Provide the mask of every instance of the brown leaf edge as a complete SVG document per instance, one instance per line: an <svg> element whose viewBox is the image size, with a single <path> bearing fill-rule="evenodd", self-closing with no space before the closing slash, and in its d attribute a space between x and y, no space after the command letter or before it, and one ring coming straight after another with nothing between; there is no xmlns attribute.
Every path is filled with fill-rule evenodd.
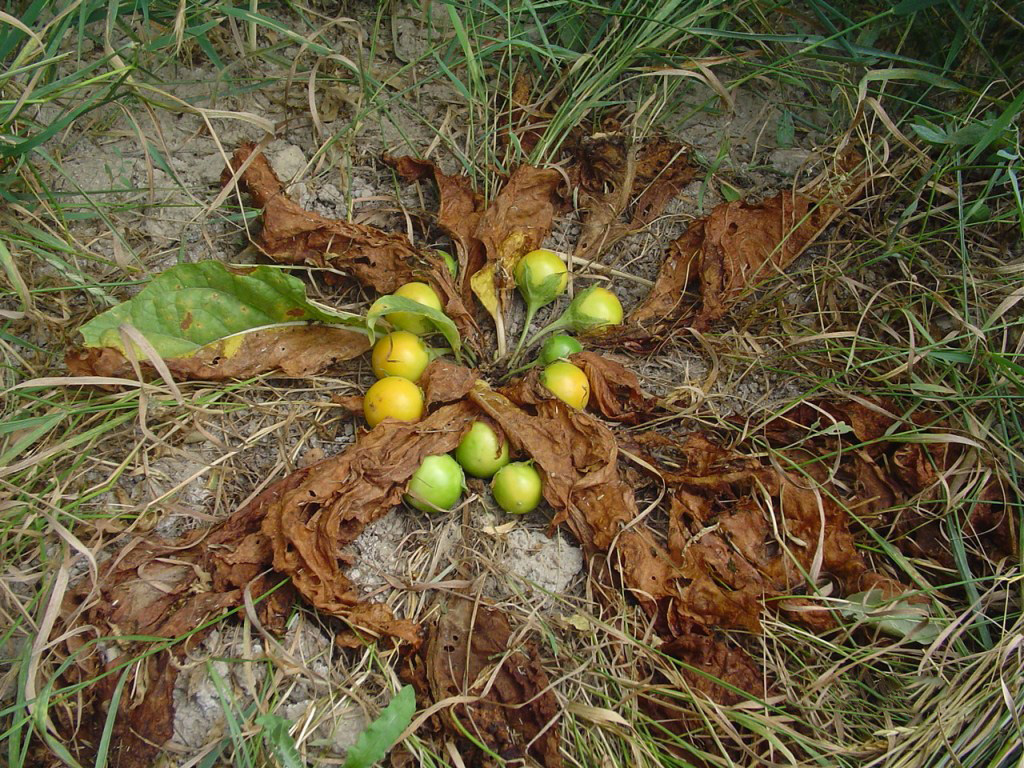
<svg viewBox="0 0 1024 768"><path fill-rule="evenodd" d="M801 193L785 191L756 204L739 201L721 203L707 216L692 222L684 234L672 242L654 285L645 300L631 312L624 326L601 333L592 338L592 343L609 346L625 343L650 343L666 337L679 327L690 326L700 332L707 330L727 313L739 298L792 263L824 230L841 210L861 193L866 182L855 170L862 159L855 152L849 152L837 159L836 171L840 182L829 189L822 181ZM686 295L686 288L699 282L699 298Z"/></svg>
<svg viewBox="0 0 1024 768"><path fill-rule="evenodd" d="M255 246L268 257L280 263L328 266L347 273L357 282L382 294L390 294L406 282L421 281L430 284L439 295L445 313L452 319L466 343L472 348L478 343L479 329L468 307L464 302L442 257L434 251L415 248L404 235L389 233L372 227L338 219L331 219L303 208L286 196L283 186L274 173L266 157L251 144L245 144L234 152L231 165L221 176L225 185L240 171L239 186L250 195L255 205L262 209L260 233L251 239Z"/></svg>
<svg viewBox="0 0 1024 768"><path fill-rule="evenodd" d="M247 378L276 370L286 377L300 378L314 375L337 363L356 358L370 348L367 335L342 328L319 325L309 325L259 330L242 335L240 342L235 339L218 341L207 345L188 357L172 358L163 361L175 379L218 381ZM119 350L105 347L72 349L66 355L66 364L73 375L135 379L135 367ZM156 378L158 374L153 364L144 359L139 361L141 371L146 379Z"/></svg>
<svg viewBox="0 0 1024 768"><path fill-rule="evenodd" d="M561 708L540 659L539 647L534 640L519 641L513 648L511 624L505 613L495 607L476 604L469 596L457 595L441 606L439 618L431 630L423 653L425 673L432 700L438 702L454 697L480 697L473 702L456 704L444 712L443 724L453 738L469 745L463 734L467 733L505 761L526 761L531 758L547 768L561 768L563 763L560 751L561 738L559 723ZM489 762L479 753L474 757L474 765Z"/></svg>

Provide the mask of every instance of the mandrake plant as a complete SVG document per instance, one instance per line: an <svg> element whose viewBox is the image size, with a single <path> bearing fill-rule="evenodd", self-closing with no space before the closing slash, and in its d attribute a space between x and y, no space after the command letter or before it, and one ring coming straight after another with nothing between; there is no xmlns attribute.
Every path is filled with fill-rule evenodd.
<svg viewBox="0 0 1024 768"><path fill-rule="evenodd" d="M145 761L167 733L175 663L201 633L243 610L252 625L279 629L297 604L331 617L340 643L421 650L383 663L388 692L396 669L419 679L419 711L442 713L404 736L421 761L446 764L445 741L472 760L674 763L1010 764L1019 751L1016 634L1019 630L1017 474L1014 264L996 254L1008 231L1020 229L1018 96L959 81L950 63L1001 16L970 12L944 61L913 61L858 33L903 24L908 38L943 16L933 3L902 3L855 22L845 9L815 4L823 34L783 33L764 8L633 4L607 16L562 2L539 16L533 5L501 17L504 43L494 41L492 9L446 7L453 35L427 55L471 105L473 139L453 151L482 183L399 157L397 173L433 183L440 198L436 219L460 258L456 279L433 248L418 248L403 236L311 214L289 200L254 149L235 154L226 175L263 215L254 245L277 265L239 273L216 263L182 265L155 278L138 296L88 323L67 363L76 375L144 393L165 408L184 403L182 378L233 381L272 370L307 378L368 349L365 317L315 301L279 265L334 270L383 294L411 278L426 279L444 299L446 340L468 365L435 363L424 384L431 407L419 425L379 425L341 455L285 476L204 534L171 544L149 537L62 597L67 581L56 580L48 619L71 637L44 676L27 645L20 699L8 708L11 763L25 763L31 730L65 761ZM705 175L702 190L726 172L717 160L631 134L673 110L674 88L647 102L652 78L699 82L724 103L747 81L772 74L833 84L835 57L871 71L836 88L854 115L818 183L751 203L710 204L669 247L649 293L620 329L589 339L578 362L593 389L591 413L575 412L551 399L532 372L502 389L497 322L515 324L512 264L567 212L562 177L541 161L566 160L587 247L571 253L575 284L614 274L593 263L605 244L660 217L656 200ZM451 595L444 610L363 603L335 555L367 522L395 506L422 456L448 450L485 413L541 468L554 522L571 531L588 556L588 609L563 601L564 617L525 620L518 610ZM770 363L800 383L800 395L750 422L702 415L679 435L680 415L642 389L634 373L691 327L712 355L749 363L779 345ZM37 384L17 391L41 399L18 410L3 457L17 494L36 487L48 456L32 452L57 426L74 447L92 445L145 408L131 390L91 403L72 423L61 414L68 402ZM617 111L619 127L575 144L571 134L619 88L645 112ZM791 313L782 293L787 271L811 245L826 249L806 281L814 300ZM266 31L296 34L260 10L222 8L249 47ZM267 717L255 731L281 762L298 730ZM361 69L364 108L386 111L402 99ZM682 30L691 32L699 65L666 73ZM59 266L61 251L19 217L18 237ZM864 259L887 270L888 285L864 287ZM248 755L244 708L226 747ZM69 271L104 306L106 291L77 266ZM966 260L967 241L992 258L990 272ZM491 97L488 72L506 72L507 93ZM23 308L48 301L14 279ZM212 29L193 35L216 55L225 56ZM961 106L932 106L931 89L954 94ZM732 45L731 73L706 54ZM533 84L518 76L524 50L533 56ZM330 57L332 52L310 31L310 52ZM7 559L16 563L26 540L19 531ZM937 248L962 255L961 263L935 260ZM758 331L756 317L776 317L780 326ZM112 662L105 638L122 636ZM529 209L521 222L498 214Z"/></svg>

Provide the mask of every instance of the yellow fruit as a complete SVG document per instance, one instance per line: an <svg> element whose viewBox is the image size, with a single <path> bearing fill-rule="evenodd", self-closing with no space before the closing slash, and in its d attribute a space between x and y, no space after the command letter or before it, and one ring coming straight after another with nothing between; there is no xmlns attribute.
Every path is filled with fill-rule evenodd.
<svg viewBox="0 0 1024 768"><path fill-rule="evenodd" d="M422 417L424 404L423 393L417 385L408 379L396 376L389 376L379 380L368 389L364 397L364 415L371 428L387 418L408 422L418 421Z"/></svg>
<svg viewBox="0 0 1024 768"><path fill-rule="evenodd" d="M427 347L419 337L407 331L395 331L379 339L374 346L371 356L371 364L373 372L379 379L389 376L398 376L414 382L419 379L430 360Z"/></svg>
<svg viewBox="0 0 1024 768"><path fill-rule="evenodd" d="M393 295L415 301L425 306L442 312L442 306L439 297L432 287L422 282L411 282L403 285L395 291ZM435 332L435 328L432 322L426 318L409 312L398 311L387 314L387 320L398 329L405 330L418 335L425 335Z"/></svg>
<svg viewBox="0 0 1024 768"><path fill-rule="evenodd" d="M545 367L541 375L541 383L557 397L570 406L577 409L585 408L589 400L590 391L589 382L584 372L574 364L564 361L556 361Z"/></svg>

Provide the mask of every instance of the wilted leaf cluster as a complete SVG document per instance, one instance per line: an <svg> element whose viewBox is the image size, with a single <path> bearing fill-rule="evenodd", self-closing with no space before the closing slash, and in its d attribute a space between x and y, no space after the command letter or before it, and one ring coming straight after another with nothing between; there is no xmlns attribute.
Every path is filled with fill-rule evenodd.
<svg viewBox="0 0 1024 768"><path fill-rule="evenodd" d="M434 360L422 376L427 412L416 424L383 420L342 454L287 476L214 528L173 543L142 539L102 566L98 583L84 585L68 597L62 624L68 630L69 678L98 680L84 695L94 717L61 724L79 756L91 755L120 668L147 646L129 641L113 659L101 656L94 641L117 634L173 638L192 632L189 642L156 650L133 673L145 695L121 705L112 760L120 766L145 765L172 732L175 662L202 634L207 618L252 602L267 627L278 627L296 597L337 620L338 642L392 641L420 651L409 663L422 698L437 701L457 697L440 719L454 739L467 734L503 758L561 766L559 704L533 639L514 647L509 619L466 594L450 596L431 628L394 616L384 605L364 603L345 573L352 562L348 547L366 526L396 506L423 457L451 452L475 419L487 419L542 473L544 497L554 512L550 528L566 527L584 548L593 577L606 587L624 589L651 620L664 652L686 663L690 687L726 704L765 693L766 677L737 637L758 634L767 611L820 632L834 628L839 616L822 596L898 597L906 587L874 569L856 549L846 508L866 509L910 551L943 561L930 523L891 513L900 503L929 487L955 452L889 437L895 418L877 403L872 408L836 403L792 411L765 427L765 438L789 464L720 445L710 436L668 437L650 430L615 433L609 425L644 425L659 409L623 364L589 350L571 357L590 379L592 414L568 407L540 385L536 369L502 388L493 388L469 368ZM267 256L283 263L329 265L384 294L413 279L432 285L466 344L481 348L473 295L500 322L510 290L513 259L541 243L562 205L559 172L522 166L488 205L464 177L446 175L431 163L405 158L390 161L405 179L433 178L440 192L439 224L455 242L460 269L456 280L436 252L416 249L403 237L307 212L288 199L262 156L249 147L237 151L227 177L236 178L264 213L256 244ZM752 286L788 265L815 237L836 210L835 203L787 192L759 204L723 203L673 243L656 285L623 330L606 335L605 342L650 339L683 323L706 329ZM647 224L692 175L685 148L658 140L637 146L607 135L584 144L573 175L586 209L579 252L590 258L628 231ZM301 326L243 333L240 341L197 338L167 361L172 374L200 378L240 376L277 367L299 376L367 349L366 337L343 327ZM121 325L137 308L126 307L71 360L77 371L116 377L128 375ZM998 548L1016 535L994 490L966 525ZM638 492L658 487L663 501L654 512L638 509ZM290 298L299 320L321 320L297 293ZM823 411L850 429L823 433L818 422ZM698 303L683 299L684 288L695 280L702 286ZM841 477L818 459L839 450ZM311 332L331 346L328 356L307 341ZM173 315L180 332L186 315Z"/></svg>

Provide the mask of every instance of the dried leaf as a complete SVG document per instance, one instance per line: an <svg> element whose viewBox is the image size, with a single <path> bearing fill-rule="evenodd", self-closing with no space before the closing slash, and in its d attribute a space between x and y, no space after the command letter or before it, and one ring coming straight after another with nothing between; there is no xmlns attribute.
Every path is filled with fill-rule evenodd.
<svg viewBox="0 0 1024 768"><path fill-rule="evenodd" d="M686 233L672 243L655 285L647 298L630 316L629 323L652 334L670 322L689 324L704 331L716 320L725 315L732 304L746 292L788 266L822 230L837 210L832 205L816 206L811 199L786 191L755 206L739 201L719 204L708 217L692 223ZM684 288L694 279L700 280L701 307L690 315L688 308L680 319Z"/></svg>
<svg viewBox="0 0 1024 768"><path fill-rule="evenodd" d="M346 271L357 281L383 294L390 294L407 281L422 281L429 283L439 295L445 312L455 323L466 343L475 344L479 329L463 301L443 259L436 252L417 250L402 236L338 219L330 219L304 209L286 196L281 183L262 154L253 155L254 147L246 144L234 152L232 167L224 173L225 181L251 157L251 163L241 175L240 186L251 195L256 206L262 208L262 230L254 242L268 257L280 262L293 264L310 263Z"/></svg>
<svg viewBox="0 0 1024 768"><path fill-rule="evenodd" d="M384 158L406 182L432 177L437 185L440 202L436 223L451 237L455 245L459 264L458 285L465 306L471 306L472 294L469 280L487 263L483 242L477 237L477 231L485 206L483 198L474 191L469 176L444 174L434 163L405 156L397 158L388 157Z"/></svg>
<svg viewBox="0 0 1024 768"><path fill-rule="evenodd" d="M824 400L799 405L766 425L765 432L770 442L820 480L825 480L825 468L837 478L839 487L853 490L845 494L847 505L858 510L858 516L906 554L925 562L930 560L949 570L956 567L948 536L946 513L943 504L911 503L914 498L926 494L939 483L940 476L964 460L964 445L939 438L949 430L936 417L918 412L910 420L899 416L895 405L881 401ZM1010 514L1005 493L992 481L980 490L977 501L960 523L965 540L973 543L969 556L974 573L990 572L992 562L1016 553L1019 534ZM901 436L909 431L936 433L935 441L906 440ZM838 457L824 465L806 459L825 455Z"/></svg>
<svg viewBox="0 0 1024 768"><path fill-rule="evenodd" d="M671 199L695 176L695 169L689 164L689 149L681 144L657 137L635 144L624 133L602 133L583 139L577 149L578 166L575 172L579 190L579 206L583 213L580 233L574 254L585 259L596 259L606 250L625 236L648 225L658 217Z"/></svg>
<svg viewBox="0 0 1024 768"><path fill-rule="evenodd" d="M365 334L338 327L304 325L274 328L243 333L204 346L189 356L164 360L167 367L176 378L199 380L220 380L241 379L272 371L279 371L285 376L298 378L313 375L336 363L355 358L367 351L370 345ZM134 370L129 360L118 350L110 348L69 350L65 360L73 375L127 378L135 378ZM145 375L152 378L157 373L143 357L139 363Z"/></svg>
<svg viewBox="0 0 1024 768"><path fill-rule="evenodd" d="M469 599L454 599L449 601L432 632L426 647L426 674L434 702L457 696L480 696L479 700L469 704L458 704L450 709L445 724L454 738L462 739L464 730L506 762L518 762L531 758L547 768L561 768L560 729L556 721L560 714L560 708L542 664L536 643L528 642L515 648L511 647L512 633L508 618L498 609L475 604ZM488 766L491 762L481 756L479 764Z"/></svg>
<svg viewBox="0 0 1024 768"><path fill-rule="evenodd" d="M478 376L475 370L451 363L440 358L431 362L425 370L419 382L420 387L424 390L426 403L430 406L442 403L449 403L461 400L470 392Z"/></svg>
<svg viewBox="0 0 1024 768"><path fill-rule="evenodd" d="M658 618L660 631L668 638L732 627L758 633L765 601L804 589L807 575L832 580L848 593L875 587L898 593L902 587L870 571L854 545L845 512L826 495L769 465L721 448L697 435L674 447L678 469L660 471L671 492L667 549L658 543L645 526L635 524L637 510L632 491L621 479L616 466L618 451L614 436L587 414L575 411L539 392L535 377L528 377L516 387L497 394L478 384L470 396L502 427L515 448L530 455L544 478L546 499L557 512L552 524L566 521L591 558L606 550L628 589ZM536 410L535 416L514 404L506 395Z"/></svg>
<svg viewBox="0 0 1024 768"><path fill-rule="evenodd" d="M747 653L722 638L696 631L681 633L659 649L696 669L681 671L691 688L724 705L733 705L753 697L762 698L765 692L764 675Z"/></svg>
<svg viewBox="0 0 1024 768"><path fill-rule="evenodd" d="M654 398L643 392L636 375L619 363L590 350L586 350L572 356L571 361L583 369L590 384L590 405L598 410L606 419L627 424L638 424L650 416L657 406Z"/></svg>
<svg viewBox="0 0 1024 768"><path fill-rule="evenodd" d="M452 451L473 420L475 410L470 403L460 402L441 407L418 423L386 421L365 434L345 452L316 466L303 482L267 508L261 531L271 544L274 570L291 576L294 587L321 612L344 618L359 604L359 593L344 574L343 548L357 537L365 525L379 518L400 502L407 482L425 456ZM411 643L417 643L416 626L409 622L378 622L375 616L363 613L361 626L375 633L396 635Z"/></svg>
<svg viewBox="0 0 1024 768"><path fill-rule="evenodd" d="M477 412L469 402L443 406L417 424L385 421L342 454L286 476L214 529L194 532L181 541L168 541L139 536L102 567L94 595L87 584L67 597L63 613L67 620L89 626L91 635L75 636L79 648L86 636L141 635L170 638L189 633L211 616L241 604L246 589L258 600L288 575L292 582L258 604L263 622L269 628L282 627L296 590L323 613L341 618L363 637L390 636L417 646L421 640L416 623L394 617L385 605L362 603L343 572L348 560L344 550L366 526L398 504L406 483L425 455L452 451ZM147 668L152 684L139 704L123 701L116 733L121 766L148 766L169 735L174 713L170 696L178 666L165 661L162 653ZM430 366L430 391L438 398L459 397L471 383L472 373L438 360ZM99 714L89 722L103 723L102 711L113 692L111 675L89 690L89 705ZM90 678L121 662L117 659L105 665L89 655L70 674ZM86 754L96 739L70 739ZM139 651L128 644L123 659Z"/></svg>
<svg viewBox="0 0 1024 768"><path fill-rule="evenodd" d="M477 229L477 236L485 246L486 266L473 276L471 282L474 293L492 316L499 331L499 349L502 343L501 331L514 284L512 272L518 259L528 252L537 248L550 231L556 208L555 194L563 178L557 171L524 165L516 169L498 195L485 210ZM493 272L484 280L488 268Z"/></svg>
<svg viewBox="0 0 1024 768"><path fill-rule="evenodd" d="M634 523L638 513L632 489L620 477L617 466L618 449L614 435L593 417L545 396L532 376L518 386L503 393L491 391L479 382L470 396L504 430L515 449L532 457L544 480L544 496L557 512L551 526L566 522L590 559L606 562L643 606L659 619L659 630L668 638L711 632L717 626L759 630L760 596L753 588L730 590L718 586L702 558L683 559L676 548L664 549L645 525ZM727 684L756 693L762 686L748 687L761 677L748 675L748 666L739 662L741 651L733 650L728 654L730 675L743 673L726 679ZM516 405L506 395L537 410L534 416ZM611 576L605 566L590 569L594 574Z"/></svg>
<svg viewBox="0 0 1024 768"><path fill-rule="evenodd" d="M721 203L707 216L692 222L687 231L671 244L655 284L648 296L630 315L626 326L603 334L603 343L635 339L650 339L681 325L689 325L704 331L724 315L740 297L785 268L812 243L837 214L842 204L854 198L863 188L863 177L844 174L835 190L819 184L802 194L784 191L758 204L739 201ZM848 174L860 160L853 152L839 159L839 173ZM685 289L697 279L700 285L700 301L684 296Z"/></svg>
<svg viewBox="0 0 1024 768"><path fill-rule="evenodd" d="M180 666L171 656L182 654L206 633L193 631L212 616L240 604L246 586L256 600L276 586L280 578L265 574L271 553L258 534L265 508L312 471L306 468L277 482L213 530L193 532L178 542L138 536L123 547L118 556L102 564L95 594L87 583L68 593L63 606L65 629L77 629L68 640L68 650L79 654L66 674L69 682L97 680L82 692L83 717L62 723L65 741L84 764L90 764L119 674L99 675L114 670L149 648L149 644L122 643L123 655L104 661L97 653L87 653L86 639L133 635L171 638L192 633L188 643L157 653L135 669L145 678L127 687L145 692L137 699L123 697L111 742L110 764L118 768L143 768L152 764L173 732L173 688ZM294 593L285 586L258 603L265 626L283 628Z"/></svg>
<svg viewBox="0 0 1024 768"><path fill-rule="evenodd" d="M697 279L700 261L701 248L703 243L706 219L699 219L691 223L682 236L671 242L653 287L644 301L628 315L626 326L621 331L616 330L607 335L610 341L638 336L653 336L661 331L671 322L682 324L692 313L695 300L687 297L685 289Z"/></svg>
<svg viewBox="0 0 1024 768"><path fill-rule="evenodd" d="M817 206L808 198L784 191L755 207L739 201L716 208L705 224L698 272L701 283L702 308L692 322L698 330L705 330L716 320L725 315L728 309L745 291L768 279L791 263L824 228L836 210L832 205Z"/></svg>
<svg viewBox="0 0 1024 768"><path fill-rule="evenodd" d="M438 220L457 244L461 269L459 276L462 293L468 303L469 291L477 296L500 330L504 325L504 314L513 285L511 273L518 258L539 246L550 231L556 208L561 204L557 197L557 190L563 178L559 171L522 165L515 169L496 197L485 208L480 197L471 191L468 180L443 174L434 164L409 158L401 158L389 161L404 178L421 179L432 173L442 198Z"/></svg>

